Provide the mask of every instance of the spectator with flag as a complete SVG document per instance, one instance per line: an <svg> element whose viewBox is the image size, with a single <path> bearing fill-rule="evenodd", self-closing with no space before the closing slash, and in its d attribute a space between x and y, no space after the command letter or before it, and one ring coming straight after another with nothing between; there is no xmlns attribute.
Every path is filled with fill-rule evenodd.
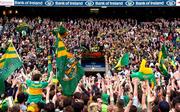
<svg viewBox="0 0 180 112"><path fill-rule="evenodd" d="M26 76L24 76L26 79L26 83L28 88L27 91L28 95L28 99L27 101L29 104L35 102L33 103L37 103L39 102L44 103L44 100L43 102L42 97L43 89L46 88L51 81L53 77L53 75L54 75L52 71L51 70L50 76L47 82L45 81L41 81L41 73L37 70L35 71L34 72L32 76L32 79L31 80L26 78Z"/></svg>

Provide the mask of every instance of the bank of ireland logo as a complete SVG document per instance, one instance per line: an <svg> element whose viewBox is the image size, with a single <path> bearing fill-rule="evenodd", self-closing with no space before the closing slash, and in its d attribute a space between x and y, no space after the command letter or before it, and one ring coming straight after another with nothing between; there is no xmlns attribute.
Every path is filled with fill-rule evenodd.
<svg viewBox="0 0 180 112"><path fill-rule="evenodd" d="M165 3L169 6L175 6L176 4L177 3L173 0L169 0Z"/></svg>
<svg viewBox="0 0 180 112"><path fill-rule="evenodd" d="M54 2L50 0L49 0L45 2L45 5L48 6L53 6L54 4Z"/></svg>
<svg viewBox="0 0 180 112"><path fill-rule="evenodd" d="M93 6L94 4L94 2L92 1L86 1L85 4L87 6Z"/></svg>
<svg viewBox="0 0 180 112"><path fill-rule="evenodd" d="M133 6L134 4L134 2L130 0L129 0L125 2L126 6Z"/></svg>

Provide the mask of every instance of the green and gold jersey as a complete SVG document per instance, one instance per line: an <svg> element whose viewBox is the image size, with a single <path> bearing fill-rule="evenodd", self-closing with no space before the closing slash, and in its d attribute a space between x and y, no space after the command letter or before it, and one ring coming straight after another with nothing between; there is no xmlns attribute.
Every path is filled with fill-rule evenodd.
<svg viewBox="0 0 180 112"><path fill-rule="evenodd" d="M28 87L28 88L27 92L29 96L28 97L28 101L26 102L31 103L33 103L31 102L37 103L42 101L42 96L43 88L47 87L48 83L49 82L35 81L27 80L26 83Z"/></svg>

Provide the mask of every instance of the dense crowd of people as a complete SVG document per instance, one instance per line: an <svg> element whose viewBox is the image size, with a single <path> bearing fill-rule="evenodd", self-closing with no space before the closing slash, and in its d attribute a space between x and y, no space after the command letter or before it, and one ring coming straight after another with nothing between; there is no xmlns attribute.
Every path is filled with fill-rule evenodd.
<svg viewBox="0 0 180 112"><path fill-rule="evenodd" d="M89 19L81 18L75 19L67 18L60 21L56 21L51 18L43 18L39 17L35 18L30 18L26 17L22 18L13 17L11 18L0 18L0 57L4 54L8 45L8 40L13 38L13 43L22 59L26 74L21 71L15 73L5 81L6 87L6 91L1 97L1 111L6 112L41 112L39 111L51 112L129 112L180 112L180 48L180 18L168 19L156 19L152 21L145 22L134 19L122 19L116 18L112 19L88 18ZM63 40L68 50L77 57L83 52L104 52L106 57L107 57L108 71L103 77L99 75L95 76L83 77L79 83L73 96L71 97L64 96L62 93L61 87L58 82L53 81L53 71L47 81L48 51L50 48L54 49L56 37L51 32L54 28L59 26L63 26L68 29L68 35ZM141 81L137 78L130 78L131 71L138 71L142 59L146 59L148 62L148 66L153 68L157 83L154 88L151 88L148 81ZM175 67L168 63L166 65L168 69L169 76L163 76L158 67L158 54L163 43L168 49L168 58L175 57ZM120 57L127 52L130 54L130 61L129 65L118 70L115 67ZM25 31L19 32L15 29L23 21L32 27ZM53 60L53 68L55 72L55 60ZM32 88L36 88L34 93Z"/></svg>

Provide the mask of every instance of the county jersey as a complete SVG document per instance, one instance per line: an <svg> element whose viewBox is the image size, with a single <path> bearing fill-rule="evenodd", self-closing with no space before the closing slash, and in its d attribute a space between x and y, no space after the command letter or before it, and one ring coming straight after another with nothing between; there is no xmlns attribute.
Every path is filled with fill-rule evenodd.
<svg viewBox="0 0 180 112"><path fill-rule="evenodd" d="M28 101L26 102L31 103L33 103L31 102L37 103L42 101L42 98L43 88L47 87L48 83L49 82L35 81L27 80L26 83L28 87L28 91L27 89L28 95Z"/></svg>

